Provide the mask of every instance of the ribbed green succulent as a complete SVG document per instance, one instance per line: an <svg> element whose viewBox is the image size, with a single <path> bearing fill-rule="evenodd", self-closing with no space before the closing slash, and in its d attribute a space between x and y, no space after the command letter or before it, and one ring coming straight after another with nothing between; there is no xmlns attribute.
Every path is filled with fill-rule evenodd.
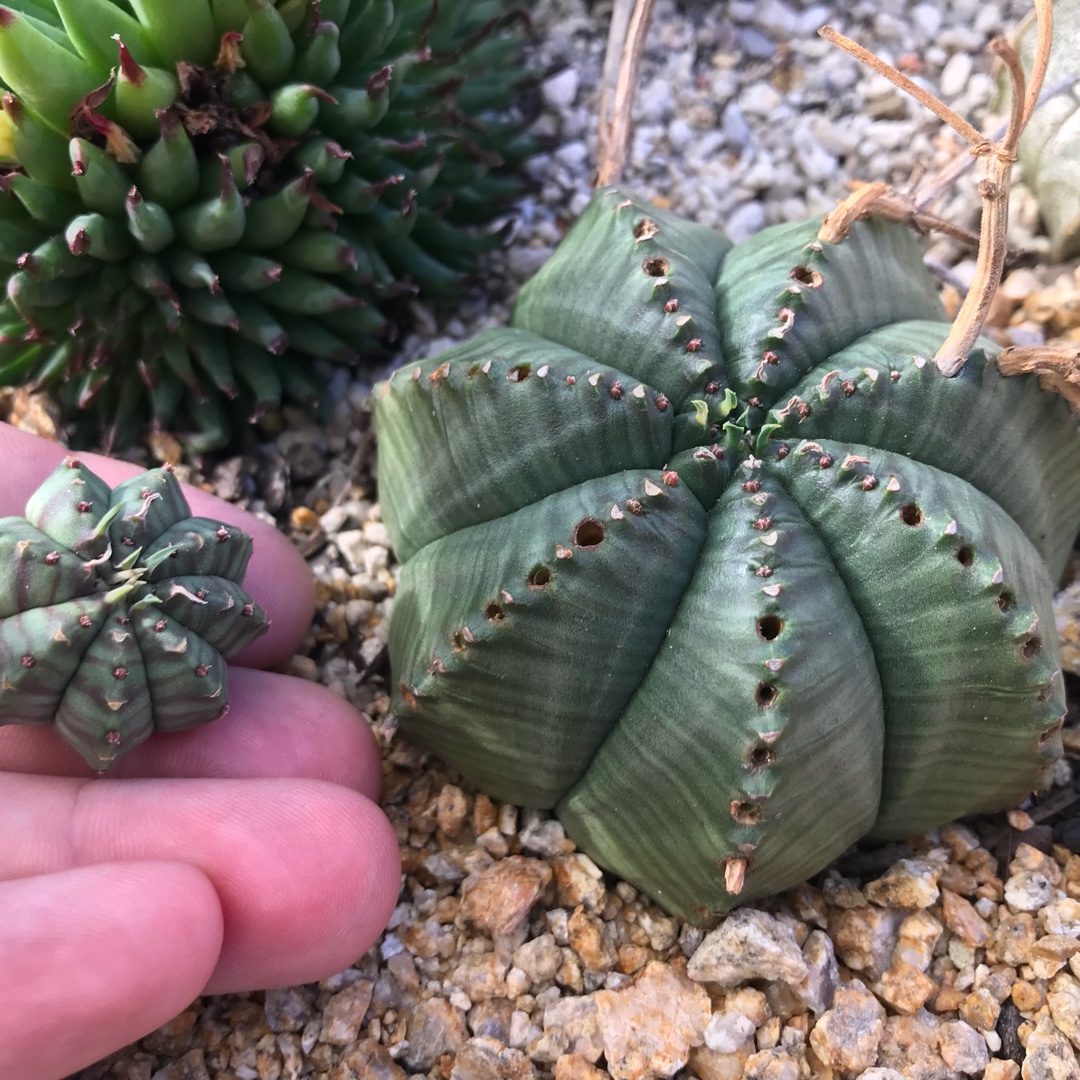
<svg viewBox="0 0 1080 1080"><path fill-rule="evenodd" d="M136 476L112 489L75 458L68 458L29 499L24 517L0 518L0 724L51 725L96 769L105 769L156 731L178 731L224 716L228 708L226 659L264 633L269 625L265 613L241 587L253 544L242 530L192 514L179 484L168 465Z"/></svg>
<svg viewBox="0 0 1080 1080"><path fill-rule="evenodd" d="M374 351L387 328L378 303L419 287L432 296L451 295L477 255L498 240L467 228L497 215L517 182L497 168L528 154L530 142L504 114L525 82L516 39L504 32L500 0L10 0L0 13L0 190L0 260L7 285L0 311L0 385L27 382L54 390L73 424L75 444L122 445L152 425L184 435L193 452L221 446L235 433L230 422L257 417L286 397L315 404L324 392L314 361L350 362Z"/></svg>
<svg viewBox="0 0 1080 1080"><path fill-rule="evenodd" d="M818 220L774 226L738 245L616 188L601 189L549 262L521 293L510 329L496 329L424 363L408 365L375 390L381 508L403 568L389 628L396 706L405 734L439 754L494 797L554 810L581 848L674 911L696 920L806 879L862 835L901 839L970 812L1006 807L1048 782L1060 753L1064 695L1050 596L1080 522L1080 438L1065 403L1030 376L1003 378L986 343L951 378L929 361L950 330L912 231L874 218L856 222L844 240L821 239Z"/></svg>

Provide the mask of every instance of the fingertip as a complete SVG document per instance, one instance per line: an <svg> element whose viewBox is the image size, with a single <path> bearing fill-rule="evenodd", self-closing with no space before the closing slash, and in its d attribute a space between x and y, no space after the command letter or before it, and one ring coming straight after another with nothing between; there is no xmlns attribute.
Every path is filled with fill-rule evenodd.
<svg viewBox="0 0 1080 1080"><path fill-rule="evenodd" d="M0 1000L6 1002L0 1022L0 1076L18 1076L22 1080L53 1080L70 1074L155 1029L183 1010L202 990L219 957L225 924L216 892L207 877L193 866L174 862L142 861L105 863L0 883Z"/></svg>
<svg viewBox="0 0 1080 1080"><path fill-rule="evenodd" d="M220 993L317 981L356 963L385 929L400 893L401 867L399 847L390 822L376 804L353 791L310 790L305 797L305 842L310 853L301 893L281 913L283 921L278 940L290 940L288 950L255 952L240 934L226 941L219 966L205 992ZM267 922L271 915L264 911L261 932L268 937Z"/></svg>

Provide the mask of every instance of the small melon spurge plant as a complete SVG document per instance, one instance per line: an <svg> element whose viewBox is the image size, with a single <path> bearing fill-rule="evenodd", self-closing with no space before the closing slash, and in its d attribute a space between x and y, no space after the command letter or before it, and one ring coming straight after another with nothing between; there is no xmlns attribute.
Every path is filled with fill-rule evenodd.
<svg viewBox="0 0 1080 1080"><path fill-rule="evenodd" d="M859 838L902 839L968 813L1007 807L1049 783L1060 754L1064 697L1050 596L1080 523L1080 440L1067 403L1029 374L1006 378L980 328L1001 274L1010 158L1040 88L1013 63L1015 110L1004 140L992 144L937 102L982 161L984 209L977 280L951 328L923 259L900 198L880 184L863 187L825 218L774 226L737 245L613 185L600 189L555 254L521 293L510 325L395 373L372 397L380 448L380 503L403 569L389 628L396 706L404 732L496 798L555 811L581 849L679 914L698 921L806 879ZM1051 32L1043 3L1042 50Z"/></svg>
<svg viewBox="0 0 1080 1080"><path fill-rule="evenodd" d="M136 475L113 489L75 457L70 457L30 496L24 516L0 517L0 724L51 726L96 770L105 770L157 731L179 731L220 718L228 712L227 659L268 630L266 612L241 588L253 542L241 529L192 514L180 484L169 466Z"/></svg>

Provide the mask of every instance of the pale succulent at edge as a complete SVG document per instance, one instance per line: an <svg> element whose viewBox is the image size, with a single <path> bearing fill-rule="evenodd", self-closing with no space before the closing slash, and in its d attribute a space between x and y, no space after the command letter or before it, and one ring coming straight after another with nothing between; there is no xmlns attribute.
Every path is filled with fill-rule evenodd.
<svg viewBox="0 0 1080 1080"><path fill-rule="evenodd" d="M317 361L349 363L384 352L388 325L379 305L419 289L431 297L452 296L480 254L500 240L470 227L495 217L518 187L510 170L532 147L508 111L528 78L499 0L55 0L7 0L0 8L0 258L7 293L0 306L0 383L46 387L59 398L76 446L121 446L153 427L178 433L193 453L222 446L283 399L314 406L326 399Z"/></svg>
<svg viewBox="0 0 1080 1080"><path fill-rule="evenodd" d="M31 495L24 517L0 518L0 719L0 724L52 725L94 769L103 770L157 731L178 731L214 720L228 712L226 660L269 628L266 614L241 587L252 548L251 538L239 528L192 515L182 490L169 466L137 475L112 489L76 458L69 458Z"/></svg>
<svg viewBox="0 0 1080 1080"><path fill-rule="evenodd" d="M580 848L673 911L697 920L807 879L860 837L901 839L970 812L1006 807L1048 783L1060 754L1065 701L1050 596L1080 522L1080 440L1065 402L1029 377L1001 377L989 343L975 349L957 377L946 378L930 360L950 328L912 231L868 217L838 243L818 239L820 219L771 227L738 245L616 188L600 189L550 261L522 291L510 326L398 371L374 392L382 512L403 567L389 627L395 703L404 734L439 754L494 798L554 810Z"/></svg>

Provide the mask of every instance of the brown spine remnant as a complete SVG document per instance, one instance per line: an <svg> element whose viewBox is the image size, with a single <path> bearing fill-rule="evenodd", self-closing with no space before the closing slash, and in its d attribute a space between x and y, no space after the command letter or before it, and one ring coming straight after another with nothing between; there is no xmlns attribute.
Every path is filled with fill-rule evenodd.
<svg viewBox="0 0 1080 1080"><path fill-rule="evenodd" d="M915 84L903 74L828 26L818 32L930 109L969 143L971 153L980 160L984 175L978 186L983 205L975 279L934 361L944 376L953 377L960 371L981 332L1003 270L1007 249L1008 197L1012 168L1019 138L1038 100L1049 58L1053 24L1050 0L1034 0L1038 34L1032 77L1028 84L1016 49L1004 39L997 39L989 46L1008 68L1012 90L1011 114L1003 137L995 141L985 137L938 99Z"/></svg>

